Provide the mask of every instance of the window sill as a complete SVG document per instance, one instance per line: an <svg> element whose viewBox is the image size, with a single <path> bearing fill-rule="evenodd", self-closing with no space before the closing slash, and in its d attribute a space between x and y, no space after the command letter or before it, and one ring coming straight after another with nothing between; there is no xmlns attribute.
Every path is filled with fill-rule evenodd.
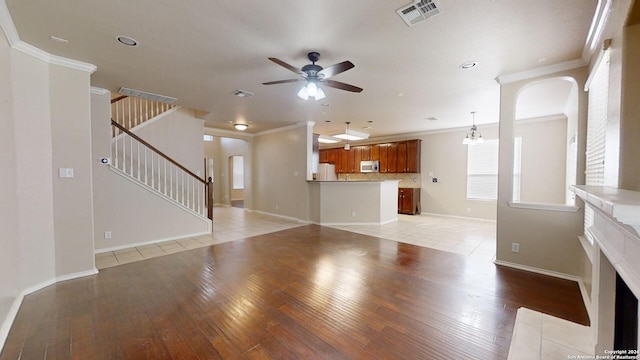
<svg viewBox="0 0 640 360"><path fill-rule="evenodd" d="M539 210L553 211L562 212L577 212L579 209L579 207L568 205L557 204L537 203L533 203L515 202L509 201L508 203L509 207L514 208L526 209Z"/></svg>

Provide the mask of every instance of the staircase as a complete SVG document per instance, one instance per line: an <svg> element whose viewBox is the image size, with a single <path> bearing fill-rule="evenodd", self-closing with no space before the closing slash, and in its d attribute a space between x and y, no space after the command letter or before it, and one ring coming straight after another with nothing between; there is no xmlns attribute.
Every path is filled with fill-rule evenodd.
<svg viewBox="0 0 640 360"><path fill-rule="evenodd" d="M182 207L195 215L211 219L212 215L213 196L211 179L207 181L203 179L135 134L136 129L163 116L168 112L178 110L176 106L156 101L125 96L121 96L111 100L113 118L111 122L112 129L111 150L111 168L132 179L153 192L178 206Z"/></svg>

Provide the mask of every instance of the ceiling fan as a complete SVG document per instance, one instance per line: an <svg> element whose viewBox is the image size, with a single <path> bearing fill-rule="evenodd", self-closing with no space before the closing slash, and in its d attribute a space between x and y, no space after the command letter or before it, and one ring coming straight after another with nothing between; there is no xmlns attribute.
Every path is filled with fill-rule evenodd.
<svg viewBox="0 0 640 360"><path fill-rule="evenodd" d="M328 79L333 76L355 67L350 61L346 61L324 68L315 64L320 58L319 52L310 52L306 55L312 63L304 66L300 69L286 63L279 59L270 57L269 60L301 76L301 78L274 81L262 83L265 85L269 85L298 82L306 82L306 85L299 90L298 96L306 100L310 97L319 100L325 97L324 91L319 87L320 84L334 88L359 93L364 89L352 85Z"/></svg>

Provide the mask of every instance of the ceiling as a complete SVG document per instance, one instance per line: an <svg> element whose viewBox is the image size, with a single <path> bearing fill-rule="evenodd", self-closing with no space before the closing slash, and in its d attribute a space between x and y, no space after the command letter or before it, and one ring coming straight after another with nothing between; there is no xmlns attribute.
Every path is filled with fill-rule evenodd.
<svg viewBox="0 0 640 360"><path fill-rule="evenodd" d="M314 132L329 135L344 128L348 120L352 129L367 132L376 137L469 126L473 110L477 124L496 123L499 115L499 87L496 77L581 58L597 0L439 0L440 13L413 27L408 27L395 12L410 0L224 1L117 0L5 0L21 40L53 54L97 65L91 84L116 93L121 86L178 98L177 104L207 112L205 126L232 131L231 121L249 123L248 133L257 133L306 121L315 121ZM318 65L326 67L349 59L356 67L331 78L365 89L360 94L325 87L327 97L321 101L301 100L296 96L300 83L264 86L263 82L296 78L296 74L268 60L275 57L298 68L309 63L306 53L317 50L321 55ZM517 113L522 117L553 115L565 108L556 101L546 104L532 95L537 104ZM118 43L115 38L121 35L133 37L139 45L131 48ZM242 98L231 95L238 88L256 94L252 98ZM479 64L465 71L458 66L471 60ZM66 39L66 44L52 40L51 36Z"/></svg>

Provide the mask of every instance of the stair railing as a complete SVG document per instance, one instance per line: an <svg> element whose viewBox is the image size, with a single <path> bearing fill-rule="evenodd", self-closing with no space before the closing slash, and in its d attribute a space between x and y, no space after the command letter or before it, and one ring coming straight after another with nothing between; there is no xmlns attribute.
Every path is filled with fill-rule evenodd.
<svg viewBox="0 0 640 360"><path fill-rule="evenodd" d="M123 127L129 130L175 107L175 105L169 104L163 102L147 99L122 95L111 100L112 112L112 119L114 120Z"/></svg>
<svg viewBox="0 0 640 360"><path fill-rule="evenodd" d="M213 186L211 177L206 181L183 166L112 119L111 123L113 136L112 143L112 162L111 166L148 186L185 207L212 220L213 202Z"/></svg>

